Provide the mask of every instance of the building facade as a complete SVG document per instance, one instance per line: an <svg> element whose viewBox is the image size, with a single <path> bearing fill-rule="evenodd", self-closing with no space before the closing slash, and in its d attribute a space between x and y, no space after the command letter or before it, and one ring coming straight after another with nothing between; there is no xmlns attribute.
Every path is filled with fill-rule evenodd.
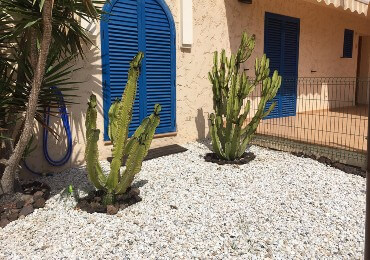
<svg viewBox="0 0 370 260"><path fill-rule="evenodd" d="M139 85L138 100L135 105L134 124L139 124L140 119L149 114L154 103L162 103L164 110L157 137L153 142L153 146L160 146L173 143L183 143L204 138L208 133L208 116L212 111L212 88L208 80L208 73L212 67L214 51L224 49L229 54L237 50L242 32L256 35L256 48L251 58L242 68L252 77L254 70L254 59L266 53L270 57L272 68L277 69L287 78L302 77L370 77L370 19L367 13L368 5L367 1L307 0L253 0L251 4L242 3L237 0L205 0L192 2L192 19L190 28L182 22L183 15L189 15L189 10L184 14L181 0L113 0L105 9L112 12L113 16L97 25L88 25L95 45L86 47L87 58L75 66L83 68L72 75L74 80L79 81L76 103L69 108L73 139L73 153L71 161L63 168L83 164L85 141L85 118L86 104L91 93L97 94L98 100L98 127L102 130L99 145L101 159L108 158L112 147L106 135L107 118L106 114L110 102L122 94L129 61L138 50L144 50L146 58ZM295 111L296 106L305 106L296 101L298 95L323 95L329 91L324 89L319 93L298 93L296 86L288 86L284 87L289 95L288 99L281 99L282 107L275 116L288 116ZM30 166L37 170L47 171L49 167L42 159L42 152L39 148L29 159ZM49 139L49 149L53 157L57 158L61 156L65 147L63 142ZM184 30L190 31L190 38L184 39ZM356 99L356 94L348 90L348 95ZM58 121L55 126L63 134ZM328 104L322 104L324 109Z"/></svg>

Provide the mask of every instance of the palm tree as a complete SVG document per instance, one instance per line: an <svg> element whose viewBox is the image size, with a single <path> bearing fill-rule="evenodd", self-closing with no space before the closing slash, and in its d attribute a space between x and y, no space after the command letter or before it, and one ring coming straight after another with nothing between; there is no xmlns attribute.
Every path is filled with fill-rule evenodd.
<svg viewBox="0 0 370 260"><path fill-rule="evenodd" d="M1 186L4 193L12 193L14 189L14 182L20 161L31 138L34 125L34 119L38 117L38 109L43 105L40 101L40 92L43 98L53 96L48 87L48 75L50 66L57 67L53 70L62 78L59 83L63 82L63 77L70 67L64 68L65 64L78 56L84 58L83 44L91 44L88 34L80 25L80 20L94 21L100 18L100 13L95 6L103 4L103 1L85 0L0 0L0 19L1 23L0 44L0 53L7 53L6 57L0 60L5 61L0 64L0 75L5 75L2 80L5 92L0 94L10 98L12 106L8 106L5 110L0 108L0 112L9 113L5 117L7 128L6 130L10 136L14 136L14 127L9 127L9 119L14 117L8 115L12 113L19 113L24 107L24 116L19 136L13 143L14 149L9 157L1 161L5 166L1 180ZM54 76L49 81L58 81Z"/></svg>

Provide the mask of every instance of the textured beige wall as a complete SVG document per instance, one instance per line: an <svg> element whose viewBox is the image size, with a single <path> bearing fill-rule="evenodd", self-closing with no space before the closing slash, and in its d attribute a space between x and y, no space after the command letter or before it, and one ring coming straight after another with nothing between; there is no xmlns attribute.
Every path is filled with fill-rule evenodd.
<svg viewBox="0 0 370 260"><path fill-rule="evenodd" d="M247 31L257 35L257 47L251 60L245 66L252 75L255 55L261 56L263 52L264 15L265 11L301 18L301 25L299 71L299 76L315 77L328 76L355 76L357 58L341 60L344 28L350 28L356 30L354 53L357 53L357 41L359 33L370 36L370 20L358 15L306 2L302 0L256 0L252 5L242 4L235 0L211 0L193 1L194 33L194 44L190 51L181 49L179 45L180 39L180 0L165 0L171 10L176 24L177 46L177 137L155 139L152 145L157 146L173 142L182 143L205 137L208 132L208 115L212 110L212 98L211 87L206 76L211 67L213 51L225 48L228 53L237 49L242 32ZM99 107L98 126L103 130L102 105L100 39L98 26L94 40L97 47L89 47L86 60L79 62L83 69L73 74L73 80L83 81L79 86L77 104L70 107L74 149L72 160L64 168L83 163L83 158L85 141L84 132L84 124L86 105L90 93L95 93L98 97ZM48 170L48 165L43 161L41 149L38 149L30 160L30 165L36 169ZM102 134L99 144L101 160L110 155L111 146L104 145L103 140ZM63 152L58 144L51 142L50 149L55 156ZM52 171L57 171L61 169L56 168ZM317 70L316 74L310 71Z"/></svg>

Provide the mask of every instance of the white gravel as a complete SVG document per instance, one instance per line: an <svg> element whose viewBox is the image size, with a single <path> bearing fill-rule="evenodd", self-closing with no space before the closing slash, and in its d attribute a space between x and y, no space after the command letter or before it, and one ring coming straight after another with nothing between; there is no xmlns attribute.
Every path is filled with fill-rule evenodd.
<svg viewBox="0 0 370 260"><path fill-rule="evenodd" d="M350 175L307 158L299 158L286 153L255 147L250 148L257 156L255 160L244 166L221 166L203 161L203 156L208 150L204 145L197 143L188 144L189 151L184 153L144 162L142 171L135 180L135 185L141 185L141 195L143 201L119 212L115 217L102 214L90 214L72 209L74 204L73 199L63 198L57 193L70 184L86 189L91 188L87 181L84 167L68 170L54 177L45 178L57 194L48 201L46 208L37 210L24 219L13 222L0 231L0 259L187 259L191 258L212 259L361 259L364 242L365 180L361 177Z"/></svg>

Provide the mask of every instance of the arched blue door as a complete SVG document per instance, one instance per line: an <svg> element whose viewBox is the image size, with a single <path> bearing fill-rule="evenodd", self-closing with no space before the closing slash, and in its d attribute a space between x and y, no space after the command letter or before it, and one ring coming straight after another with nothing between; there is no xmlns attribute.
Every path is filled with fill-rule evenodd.
<svg viewBox="0 0 370 260"><path fill-rule="evenodd" d="M133 118L130 127L131 135L145 117L152 113L154 105L158 103L162 105L161 122L157 129L156 133L166 133L175 131L175 94L176 67L175 54L175 25L170 11L163 0L114 0L106 4L103 10L107 13L103 18L101 24L102 59L103 72L104 120L104 139L108 141L108 111L112 102L121 97L127 80L127 75L131 59L141 50L145 55L142 65L141 73L138 85L138 89L133 111Z"/></svg>

